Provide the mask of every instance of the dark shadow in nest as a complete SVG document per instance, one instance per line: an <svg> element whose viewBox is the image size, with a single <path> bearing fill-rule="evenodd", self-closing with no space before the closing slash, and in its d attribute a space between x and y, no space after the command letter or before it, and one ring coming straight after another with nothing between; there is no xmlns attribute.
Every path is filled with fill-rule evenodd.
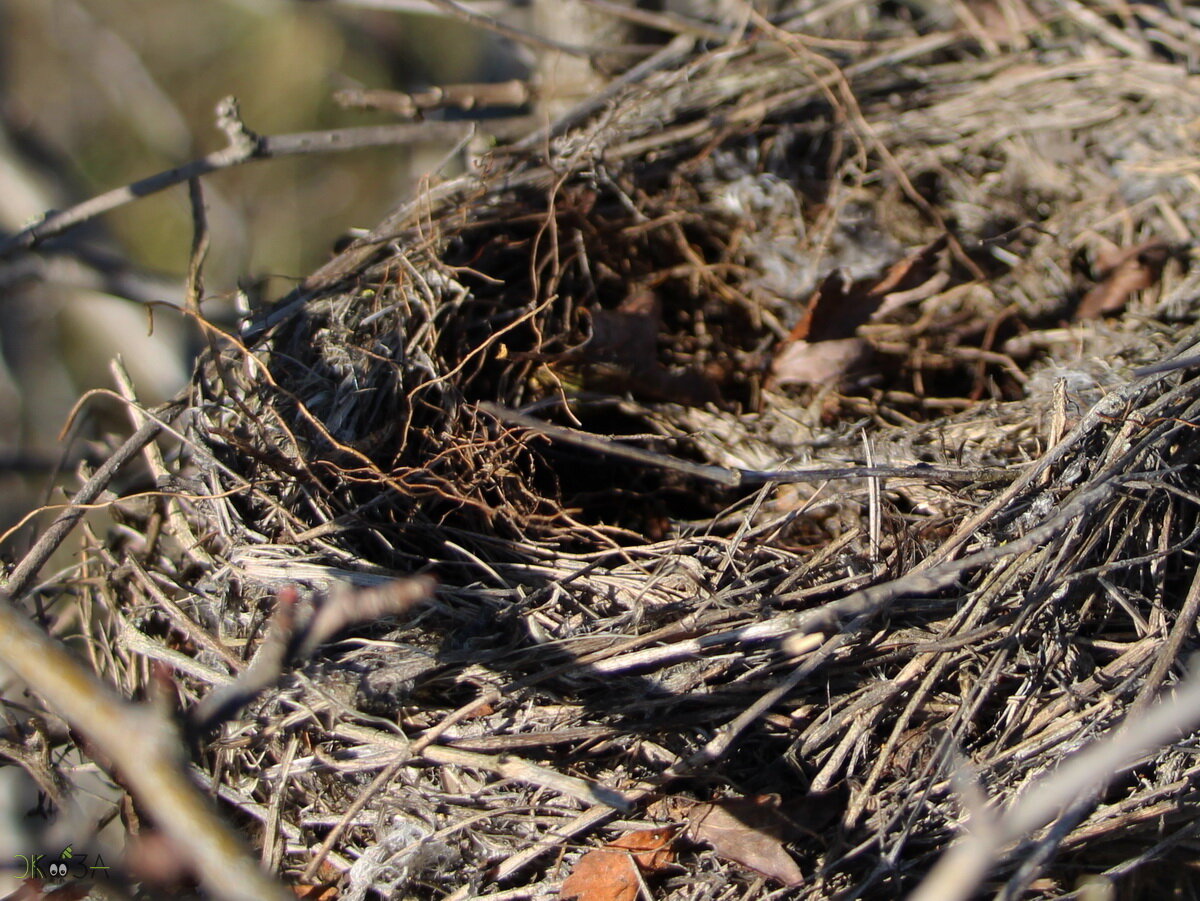
<svg viewBox="0 0 1200 901"><path fill-rule="evenodd" d="M667 214L661 224L640 222L623 207L616 192L581 186L561 190L552 213L541 211L531 197L527 220L482 221L454 238L439 265L467 290L460 303L418 312L403 294L411 285L385 283L365 294L311 304L273 337L272 378L287 389L274 410L280 421L293 424L309 485L347 513L370 506L363 526L399 530L420 543L441 526L516 540L569 535L576 521L640 535L661 531L663 518L692 519L719 511L729 499L612 461L583 459L580 466L560 466L572 457L504 431L494 420L476 414L472 402L492 399L511 406L558 405L570 396L603 398L628 393L648 401L739 406L749 403L755 376L740 365L766 338L746 310L687 284L710 266L705 257L720 251L711 234ZM616 435L644 434L636 418L602 409L584 414L585 428ZM436 331L434 342L413 352L411 335L422 328ZM380 566L398 566L378 549L353 548ZM573 510L570 524L558 518L563 510ZM652 499L648 510L637 498Z"/></svg>

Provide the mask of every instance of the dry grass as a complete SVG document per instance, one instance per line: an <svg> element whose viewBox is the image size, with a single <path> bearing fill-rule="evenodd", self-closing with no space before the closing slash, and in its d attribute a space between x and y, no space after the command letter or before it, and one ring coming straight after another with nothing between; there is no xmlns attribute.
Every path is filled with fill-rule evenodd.
<svg viewBox="0 0 1200 901"><path fill-rule="evenodd" d="M413 896L539 897L562 880L583 847L630 824L653 826L668 800L776 793L796 828L787 846L807 878L789 897L892 897L915 886L959 831L975 796L1003 811L1025 789L1173 685L1193 648L1198 602L1187 596L1200 529L1195 464L1200 381L1132 371L1196 340L1176 323L1192 317L1196 283L1176 262L1117 317L1074 321L1083 258L1155 237L1181 246L1200 225L1194 146L1200 87L1184 59L1200 23L1149 8L1135 21L1065 2L976 4L970 27L913 32L906 19L881 17L864 37L856 10L755 27L731 44L664 54L583 123L484 156L476 173L434 186L203 360L175 428L180 440L157 480L171 498L124 505L118 533L86 537L82 567L42 587L81 595L96 669L131 695L149 688L149 659L168 663L185 709L231 679L255 652L281 587L295 584L315 610L333 582L370 586L397 575L434 573L437 597L414 615L367 622L318 649L293 641L277 686L252 691L197 735L198 759L217 795L289 881L345 878L346 897L402 883ZM1108 872L1126 897L1151 890L1139 865L1157 860L1155 891L1193 892L1196 739L1185 736L1148 754L996 861L990 877L1001 897L1068 897L1091 875ZM773 388L769 366L819 279L835 264L869 276L949 232L939 285L862 329L875 354L869 377L811 389ZM688 900L771 895L773 885L699 847L653 893ZM661 305L652 365L621 353L639 327L611 313L642 291ZM581 448L569 433L513 425L503 408L656 452L642 459ZM604 354L579 349L603 322L619 331ZM795 472L865 465L891 468L871 478ZM727 486L677 459L736 471L739 485Z"/></svg>

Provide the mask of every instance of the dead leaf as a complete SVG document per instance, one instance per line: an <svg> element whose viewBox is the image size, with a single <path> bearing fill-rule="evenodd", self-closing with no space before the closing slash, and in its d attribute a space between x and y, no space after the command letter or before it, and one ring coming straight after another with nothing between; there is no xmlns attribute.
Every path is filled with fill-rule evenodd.
<svg viewBox="0 0 1200 901"><path fill-rule="evenodd" d="M816 385L836 383L860 368L871 358L872 347L865 339L852 337L811 343L803 340L788 343L778 352L772 366L772 381L775 386L794 385Z"/></svg>
<svg viewBox="0 0 1200 901"><path fill-rule="evenodd" d="M636 901L641 883L639 872L652 873L664 868L674 861L674 853L671 847L677 830L673 827L639 831L619 837L602 848L591 851L581 857L560 889L560 898L576 898L580 901Z"/></svg>
<svg viewBox="0 0 1200 901"><path fill-rule="evenodd" d="M1077 319L1094 319L1121 311L1133 293L1153 286L1159 281L1164 267L1171 254L1171 249L1163 240L1155 238L1138 245L1103 255L1098 262L1100 273L1100 282L1085 294L1076 311Z"/></svg>
<svg viewBox="0 0 1200 901"><path fill-rule="evenodd" d="M946 246L948 239L943 236L888 268L883 276L850 282L840 269L830 273L810 298L800 320L777 352L771 368L771 382L776 385L814 385L840 381L869 357L870 345L857 336L859 328L871 320L884 306L889 296L910 292L933 277L937 257Z"/></svg>
<svg viewBox="0 0 1200 901"><path fill-rule="evenodd" d="M807 303L803 316L789 336L790 340L805 340L812 343L854 337L859 327L869 321L889 294L911 290L932 277L937 256L946 246L948 239L943 236L891 266L883 276L863 279L850 283L843 272L836 270L828 275Z"/></svg>
<svg viewBox="0 0 1200 901"><path fill-rule="evenodd" d="M678 831L677 827L664 827L658 829L637 831L620 837L609 843L608 847L628 850L634 852L633 858L644 873L655 873L674 863L673 841Z"/></svg>
<svg viewBox="0 0 1200 901"><path fill-rule="evenodd" d="M697 803L689 815L688 835L691 840L711 845L718 856L750 868L788 887L803 884L803 873L784 847L782 839L789 829L789 820L778 810L779 798L773 795L761 795L752 797L723 799L710 803Z"/></svg>
<svg viewBox="0 0 1200 901"><path fill-rule="evenodd" d="M636 865L627 853L605 849L598 849L589 852L579 859L570 875L564 882L560 890L560 899L576 898L580 901L636 901L639 890L639 881Z"/></svg>

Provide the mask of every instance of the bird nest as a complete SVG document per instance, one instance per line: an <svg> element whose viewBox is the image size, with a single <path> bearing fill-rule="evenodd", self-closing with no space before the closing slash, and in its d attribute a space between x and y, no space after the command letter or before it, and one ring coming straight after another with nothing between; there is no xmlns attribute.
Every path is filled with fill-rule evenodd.
<svg viewBox="0 0 1200 901"><path fill-rule="evenodd" d="M985 847L987 877L1002 896L1064 897L1106 879L1130 894L1187 882L1195 844L1197 747L1191 721L1073 784L1063 764L1118 743L1178 680L1195 641L1199 382L1133 371L1187 345L1197 291L1184 244L1200 224L1194 152L1200 93L1180 45L1198 25L1164 13L1123 25L1077 4L1010 4L964 28L915 32L904 18L881 17L866 36L850 14L755 24L722 44L676 39L585 104L526 140L482 154L465 175L433 184L202 358L185 403L169 411L179 450L159 467L160 499L121 505L119 530L87 541L92 577L78 584L99 670L130 694L149 689L159 660L188 713L195 758L215 796L287 881L339 884L345 897L390 896L631 898L585 863L590 848L629 862L654 898L761 897L789 885L789 898L892 897L916 887L962 833ZM650 844L605 845L632 832ZM1144 862L1176 862L1148 877Z"/></svg>

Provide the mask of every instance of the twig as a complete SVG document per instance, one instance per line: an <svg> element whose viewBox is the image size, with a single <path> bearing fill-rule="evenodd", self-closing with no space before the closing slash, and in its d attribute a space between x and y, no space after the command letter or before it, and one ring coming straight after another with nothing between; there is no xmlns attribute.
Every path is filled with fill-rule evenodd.
<svg viewBox="0 0 1200 901"><path fill-rule="evenodd" d="M599 804L621 812L629 812L638 798L634 793L617 791L590 780L567 775L509 754L488 755L440 745L430 745L420 754L421 758L437 764L467 767L494 773L499 776L553 791L566 797L570 797L588 804Z"/></svg>
<svg viewBox="0 0 1200 901"><path fill-rule="evenodd" d="M186 279L185 308L194 315L199 316L204 292L203 265L210 246L210 237L202 186L200 178L190 178L188 182L189 201L193 219L193 237ZM253 148L257 143L248 133L238 132L239 138L231 137L231 144L236 144L242 141L250 141Z"/></svg>
<svg viewBox="0 0 1200 901"><path fill-rule="evenodd" d="M12 600L18 600L28 591L41 568L87 511L86 508L98 498L124 464L139 454L145 446L155 438L162 427L158 421L147 419L97 470L71 499L70 507L58 516L10 573L2 587Z"/></svg>
<svg viewBox="0 0 1200 901"><path fill-rule="evenodd" d="M637 791L620 792L586 779L565 775L545 766L539 765L510 754L489 755L442 745L428 745L418 754L413 753L411 746L402 736L394 735L352 723L341 723L334 728L333 734L340 738L350 738L366 745L374 745L393 750L401 763L420 759L435 764L465 767L490 772L502 777L553 791L589 804L598 804L611 811L627 812L644 796Z"/></svg>
<svg viewBox="0 0 1200 901"><path fill-rule="evenodd" d="M1154 662L1140 689L1137 697L1130 708L1130 716L1143 712L1149 707L1164 681L1170 669L1180 663L1181 652L1185 644L1192 635L1200 609L1200 567L1195 572L1186 598L1182 607L1177 615L1169 636L1164 645L1157 649Z"/></svg>
<svg viewBox="0 0 1200 901"><path fill-rule="evenodd" d="M325 860L354 818L379 791L392 780L404 763L403 758L388 765L376 775L372 781L354 800L346 809L314 854L304 871L303 878L306 882L311 882L316 876Z"/></svg>
<svg viewBox="0 0 1200 901"><path fill-rule="evenodd" d="M32 624L7 596L0 599L0 660L24 681L113 764L116 773L171 841L176 854L188 862L197 878L211 895L229 901L284 898L288 895L245 854L241 841L218 817L186 772L179 744L168 723L145 707L129 704L79 664L63 647Z"/></svg>
<svg viewBox="0 0 1200 901"><path fill-rule="evenodd" d="M177 498L167 496L164 501L168 527L172 535L180 544L186 555L198 564L216 569L216 561L204 548L193 533ZM121 359L112 361L111 369L119 391L128 403L129 413L135 427L139 427L150 419L138 403L131 377ZM157 486L165 490L169 483L170 474L156 440L151 440L146 444L144 451L147 463Z"/></svg>
<svg viewBox="0 0 1200 901"><path fill-rule="evenodd" d="M957 901L973 896L990 869L1002 859L1006 847L1052 822L1083 798L1094 797L1120 773L1143 756L1200 725L1200 673L1193 673L1177 690L1174 696L1141 716L1132 715L1107 736L1068 758L1061 767L1030 784L1004 813L987 829L969 829L966 836L946 853L910 897L908 901Z"/></svg>
<svg viewBox="0 0 1200 901"><path fill-rule="evenodd" d="M610 438L548 423L484 400L478 404L478 408L505 422L525 428L550 438L600 453L679 472L708 481L732 487L756 486L769 483L812 482L856 478L910 478L926 481L965 482L971 483L1006 480L1012 477L1011 470L973 469L954 469L923 464L897 467L880 466L818 467L793 470L753 470L698 463L623 443Z"/></svg>
<svg viewBox="0 0 1200 901"><path fill-rule="evenodd" d="M342 585L330 595L315 598L316 609L301 607L296 589L290 587L280 591L266 637L248 668L241 672L233 683L213 691L192 709L189 719L189 734L200 737L219 724L230 719L262 692L278 683L288 663L306 659L322 644L350 625L405 613L431 597L435 583L431 577L419 576L414 578L394 580L373 588L351 590Z"/></svg>
<svg viewBox="0 0 1200 901"><path fill-rule="evenodd" d="M162 591L134 554L125 554L125 561L159 608L160 607L175 628L197 646L220 658L234 674L240 673L246 668L246 664L198 623L194 622L178 605Z"/></svg>
<svg viewBox="0 0 1200 901"><path fill-rule="evenodd" d="M1021 536L996 547L987 548L958 559L952 559L925 570L915 570L894 580L862 589L841 599L812 610L776 618L789 620L795 624L795 632L783 640L782 647L789 652L807 645L807 634L819 632L829 633L838 631L841 622L848 618L875 615L899 598L916 594L930 594L943 590L971 571L986 567L1010 556L1022 553L1052 539L1087 510L1102 503L1123 482L1137 479L1138 475L1113 472L1097 478L1085 488L1080 490L1054 514Z"/></svg>
<svg viewBox="0 0 1200 901"><path fill-rule="evenodd" d="M357 623L377 621L387 617L405 614L432 597L436 584L435 579L427 574L403 579L396 579L371 588L350 589L343 585L336 586L330 595L322 597L315 612L297 636L294 655L300 659L308 657L321 645L329 641L339 632Z"/></svg>
<svg viewBox="0 0 1200 901"><path fill-rule="evenodd" d="M516 78L505 82L472 84L453 84L411 93L387 90L342 89L333 95L333 100L343 107L381 110L406 118L412 118L430 110L451 108L467 111L497 107L518 107L527 105L537 98L537 90L533 84ZM518 117L529 123L537 122L533 117Z"/></svg>
<svg viewBox="0 0 1200 901"><path fill-rule="evenodd" d="M39 222L0 242L0 259L31 248L71 228L133 201L207 174L235 167L253 161L316 153L338 152L423 141L439 142L460 139L470 126L462 123L442 122L423 122L359 127L269 136L254 136L246 130L241 140L215 152L185 164L99 195L61 212L49 214Z"/></svg>
<svg viewBox="0 0 1200 901"><path fill-rule="evenodd" d="M249 666L239 674L232 684L215 689L203 698L189 713L188 733L194 737L200 737L219 724L228 720L261 693L277 683L283 672L288 659L288 651L296 625L299 598L295 588L289 587L279 592L266 635Z"/></svg>

